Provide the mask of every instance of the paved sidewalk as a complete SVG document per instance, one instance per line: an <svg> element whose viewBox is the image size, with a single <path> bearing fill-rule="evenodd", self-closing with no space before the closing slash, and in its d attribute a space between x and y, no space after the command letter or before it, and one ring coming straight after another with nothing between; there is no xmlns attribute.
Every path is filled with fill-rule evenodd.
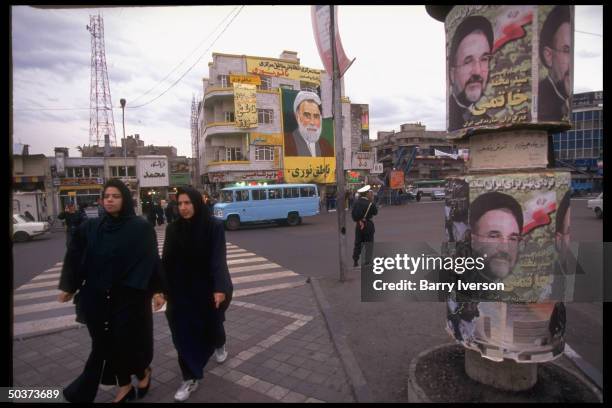
<svg viewBox="0 0 612 408"><path fill-rule="evenodd" d="M246 296L233 300L226 316L227 349L230 357L220 365L212 357L206 368L204 378L199 387L192 395L188 402L355 402L353 391L316 302L312 287L306 284L299 287ZM90 350L90 341L86 328L82 326L56 333L14 341L13 360L14 386L66 386L81 373ZM152 363L153 375L151 389L142 402L172 402L174 394L182 379L166 318L163 313L155 313L154 321L155 355ZM95 402L111 402L116 391L115 387L101 387Z"/></svg>

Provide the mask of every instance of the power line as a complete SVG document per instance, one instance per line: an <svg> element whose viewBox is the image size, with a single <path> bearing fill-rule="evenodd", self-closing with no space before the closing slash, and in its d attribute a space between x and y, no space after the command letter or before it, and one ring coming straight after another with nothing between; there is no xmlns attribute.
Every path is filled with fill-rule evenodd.
<svg viewBox="0 0 612 408"><path fill-rule="evenodd" d="M182 65L189 58L215 33L229 17L233 13L235 12L238 7L236 7L226 15L216 27L211 31L207 37L196 46L190 54L186 57L177 65L161 80L150 89L143 94L134 99L132 103L147 95L156 88L162 83Z"/></svg>
<svg viewBox="0 0 612 408"><path fill-rule="evenodd" d="M186 72L165 90L161 94L145 103L140 105L129 107L133 109L139 108L148 105L167 93L171 89L175 86L195 67L206 54L214 45L221 36L229 27L234 20L240 13L245 6L241 6L237 13L236 13L207 49L202 54L189 68Z"/></svg>

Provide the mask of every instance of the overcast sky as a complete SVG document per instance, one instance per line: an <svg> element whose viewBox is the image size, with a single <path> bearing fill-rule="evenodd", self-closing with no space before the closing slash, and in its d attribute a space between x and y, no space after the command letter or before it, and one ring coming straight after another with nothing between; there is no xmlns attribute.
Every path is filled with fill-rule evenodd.
<svg viewBox="0 0 612 408"><path fill-rule="evenodd" d="M89 143L89 105L91 42L88 30L89 15L101 11L104 18L106 59L118 142L122 136L120 98L126 98L126 135L139 133L146 144L176 146L179 155L191 156L190 115L192 96L202 96L202 77L208 77L208 63L212 61L212 52L253 55L278 58L283 50L297 51L302 65L313 68L323 69L317 50L310 19L310 6L245 6L213 45L213 42L238 10L237 6L203 6L51 10L12 6L12 30L14 133L12 141L30 145L30 153L52 155L55 146L69 146L71 156L79 156L76 146ZM375 138L378 130L399 130L400 124L420 121L430 130L445 130L445 47L444 25L428 15L424 6L339 6L339 29L345 51L355 62L345 75L345 92L352 102L370 104L370 137ZM603 90L603 39L602 6L576 6L574 93ZM141 108L130 108L156 98L193 65L193 69L175 86L155 101ZM79 110L30 110L41 108L75 108Z"/></svg>

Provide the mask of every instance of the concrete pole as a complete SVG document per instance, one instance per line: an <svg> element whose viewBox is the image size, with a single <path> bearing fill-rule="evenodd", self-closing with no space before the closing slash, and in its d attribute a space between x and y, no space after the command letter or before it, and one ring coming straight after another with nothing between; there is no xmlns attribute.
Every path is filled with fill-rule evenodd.
<svg viewBox="0 0 612 408"><path fill-rule="evenodd" d="M340 282L345 282L346 261L345 263L346 245L346 214L344 205L345 189L344 164L344 152L342 138L342 119L341 96L341 87L337 53L335 42L335 24L334 5L330 6L330 39L332 51L333 69L333 86L332 90L333 114L336 158L337 204L337 209L339 240Z"/></svg>

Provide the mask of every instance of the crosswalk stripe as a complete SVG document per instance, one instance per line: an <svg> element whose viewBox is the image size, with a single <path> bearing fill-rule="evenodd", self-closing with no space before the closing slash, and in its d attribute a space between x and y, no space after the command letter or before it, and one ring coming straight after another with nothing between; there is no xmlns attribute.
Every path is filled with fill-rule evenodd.
<svg viewBox="0 0 612 408"><path fill-rule="evenodd" d="M33 278L32 281L43 280L52 279L56 279L60 277L61 273L54 273L52 274L42 274Z"/></svg>
<svg viewBox="0 0 612 408"><path fill-rule="evenodd" d="M62 266L63 264L63 262L59 262L54 265L56 266Z"/></svg>
<svg viewBox="0 0 612 408"><path fill-rule="evenodd" d="M277 272L257 275L245 276L247 277L232 278L232 283L234 284L255 282L274 279L292 276L300 276L292 271L283 271L281 272Z"/></svg>
<svg viewBox="0 0 612 408"><path fill-rule="evenodd" d="M305 284L305 280L299 282L279 284L275 285L262 286L248 289L235 290L233 296L234 298L244 296L261 293L274 290L284 289L296 287L301 286Z"/></svg>
<svg viewBox="0 0 612 408"><path fill-rule="evenodd" d="M228 259L239 258L243 258L256 256L256 254L247 252L246 253L230 254L229 254L225 257Z"/></svg>
<svg viewBox="0 0 612 408"><path fill-rule="evenodd" d="M75 314L73 314L31 321L16 323L13 326L13 335L17 337L35 333L42 331L49 330L73 327L81 325L75 322Z"/></svg>
<svg viewBox="0 0 612 408"><path fill-rule="evenodd" d="M231 250L226 250L227 255L228 254L239 253L247 252L247 250L243 249L229 249Z"/></svg>
<svg viewBox="0 0 612 408"><path fill-rule="evenodd" d="M42 272L44 273L51 272L55 272L63 270L62 269L62 267L56 267L48 269L44 271Z"/></svg>
<svg viewBox="0 0 612 408"><path fill-rule="evenodd" d="M230 268L229 269L230 274L234 274L236 273L253 271L258 270L264 270L269 269L280 268L281 266L275 263L267 263L265 264L260 264L245 266Z"/></svg>
<svg viewBox="0 0 612 408"><path fill-rule="evenodd" d="M59 288L54 290L52 290L40 291L31 293L14 295L13 298L14 301L27 300L34 299L51 296L54 295L58 295L60 292Z"/></svg>
<svg viewBox="0 0 612 408"><path fill-rule="evenodd" d="M30 305L22 306L18 306L13 308L13 312L14 316L38 312L71 307L74 307L74 303L70 302L61 303L57 301L53 301L51 302L39 303Z"/></svg>
<svg viewBox="0 0 612 408"><path fill-rule="evenodd" d="M249 258L241 259L236 259L228 260L227 263L228 265L241 264L253 262L258 262L267 261L267 259L262 257L253 257Z"/></svg>
<svg viewBox="0 0 612 408"><path fill-rule="evenodd" d="M58 281L54 281L52 282L45 282L30 284L23 285L16 289L16 291L19 291L29 289L40 288L56 286L60 283Z"/></svg>

